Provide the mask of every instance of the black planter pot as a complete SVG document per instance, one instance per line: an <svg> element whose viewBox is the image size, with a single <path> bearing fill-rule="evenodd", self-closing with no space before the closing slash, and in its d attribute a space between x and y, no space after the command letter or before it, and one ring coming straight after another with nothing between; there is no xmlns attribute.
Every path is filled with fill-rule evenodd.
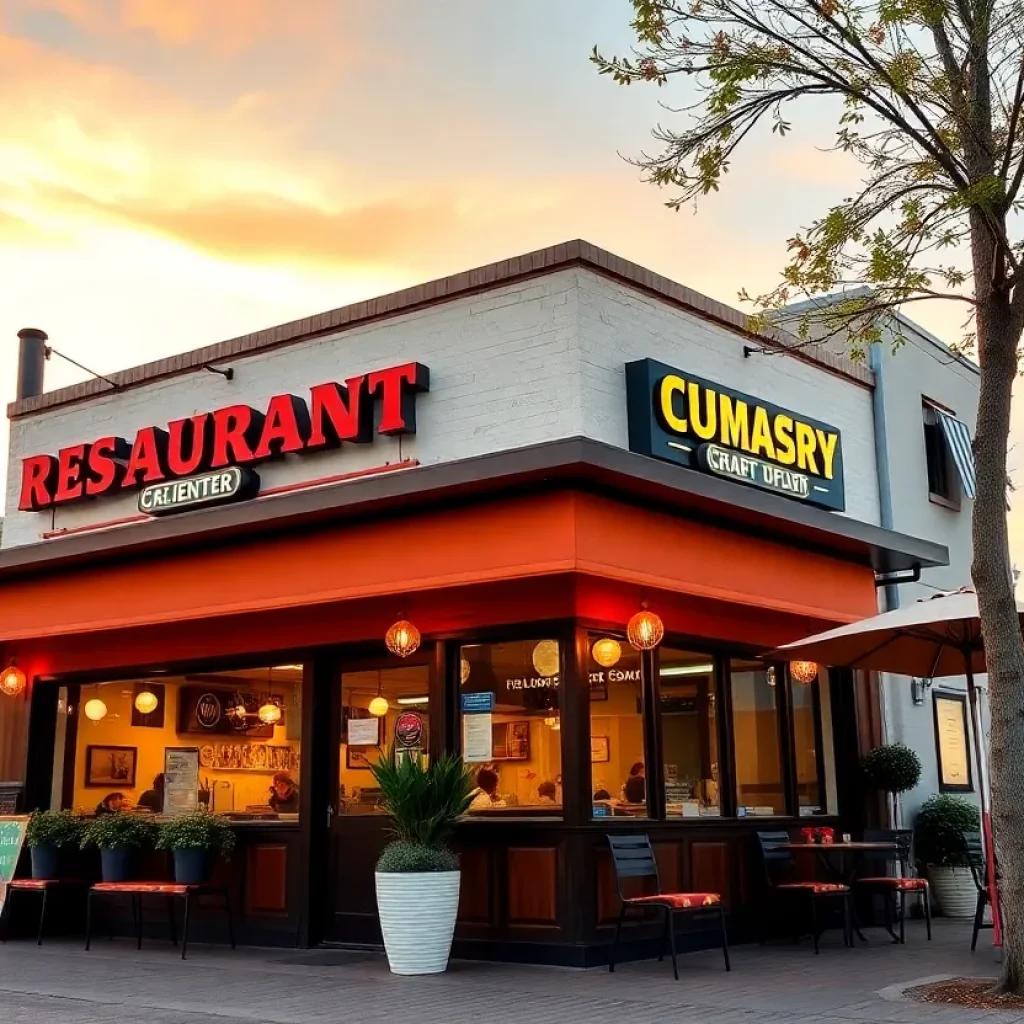
<svg viewBox="0 0 1024 1024"><path fill-rule="evenodd" d="M133 881L137 864L136 850L129 848L108 849L100 848L101 860L102 878L104 882L124 882Z"/></svg>
<svg viewBox="0 0 1024 1024"><path fill-rule="evenodd" d="M56 879L60 877L61 852L59 847L51 844L41 844L31 848L32 877L37 880Z"/></svg>
<svg viewBox="0 0 1024 1024"><path fill-rule="evenodd" d="M202 885L209 882L212 870L212 858L211 851L204 849L173 850L175 874L175 879L179 884L194 885Z"/></svg>

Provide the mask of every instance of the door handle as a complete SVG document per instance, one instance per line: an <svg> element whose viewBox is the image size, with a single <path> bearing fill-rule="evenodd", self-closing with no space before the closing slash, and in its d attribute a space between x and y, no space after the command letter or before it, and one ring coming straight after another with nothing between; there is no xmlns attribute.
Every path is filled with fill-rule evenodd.
<svg viewBox="0 0 1024 1024"><path fill-rule="evenodd" d="M327 810L327 827L330 828L334 814L335 814L335 809L333 804L329 804Z"/></svg>

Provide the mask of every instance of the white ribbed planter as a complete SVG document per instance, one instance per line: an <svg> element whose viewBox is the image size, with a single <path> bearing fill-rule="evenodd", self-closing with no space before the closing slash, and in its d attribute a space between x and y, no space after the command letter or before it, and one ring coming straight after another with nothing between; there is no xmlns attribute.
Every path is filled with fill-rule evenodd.
<svg viewBox="0 0 1024 1024"><path fill-rule="evenodd" d="M415 975L441 973L447 969L458 907L460 884L460 871L443 872L375 873L379 917L390 968L395 975Z"/></svg>
<svg viewBox="0 0 1024 1024"><path fill-rule="evenodd" d="M934 896L943 915L953 918L963 918L972 919L975 915L977 903L977 891L970 868L928 865L928 874Z"/></svg>

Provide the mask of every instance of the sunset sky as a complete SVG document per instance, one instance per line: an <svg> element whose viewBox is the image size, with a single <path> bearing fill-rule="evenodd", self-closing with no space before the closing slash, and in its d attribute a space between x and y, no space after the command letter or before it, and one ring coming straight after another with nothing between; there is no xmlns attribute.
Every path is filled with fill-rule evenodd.
<svg viewBox="0 0 1024 1024"><path fill-rule="evenodd" d="M591 46L618 51L629 45L628 0L30 0L1 0L0 15L0 370L4 401L13 398L18 328L45 328L53 345L99 372L111 371L579 236L731 304L741 287L755 290L775 283L789 233L847 192L853 168L814 147L828 140L813 124L784 140L768 136L697 214L667 212L660 194L617 154L635 154L647 143L661 100L679 103L679 92L616 87L587 61ZM956 338L961 310L914 308L914 317L945 336ZM48 388L81 380L81 372L53 360L47 367ZM0 427L0 474L6 457L6 420Z"/></svg>

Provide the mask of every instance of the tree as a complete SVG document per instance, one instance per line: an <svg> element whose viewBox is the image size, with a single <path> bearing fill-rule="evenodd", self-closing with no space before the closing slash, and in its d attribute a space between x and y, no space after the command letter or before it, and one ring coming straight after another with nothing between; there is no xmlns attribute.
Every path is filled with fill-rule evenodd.
<svg viewBox="0 0 1024 1024"><path fill-rule="evenodd" d="M880 339L882 320L909 303L942 298L968 307L967 345L975 346L981 369L979 408L974 444L978 490L973 512L973 573L987 655L992 723L991 784L995 844L1001 856L1001 895L1007 923L1001 989L1024 992L1024 647L1014 599L1006 520L1007 456L1011 401L1024 319L1024 243L1017 236L1024 173L1024 3L1006 0L632 0L636 43L629 55L604 57L595 46L592 61L620 84L686 82L687 104L671 113L684 123L654 130L661 151L636 159L649 181L671 190L668 206L679 209L720 188L733 160L769 131L785 137L796 114L828 117L828 147L860 161L860 189L792 236L779 287L755 297L751 328L775 336L769 348L810 344L841 334L856 353ZM795 300L839 290L847 297L827 304L801 303L797 313L786 311ZM781 319L789 334L773 331Z"/></svg>

